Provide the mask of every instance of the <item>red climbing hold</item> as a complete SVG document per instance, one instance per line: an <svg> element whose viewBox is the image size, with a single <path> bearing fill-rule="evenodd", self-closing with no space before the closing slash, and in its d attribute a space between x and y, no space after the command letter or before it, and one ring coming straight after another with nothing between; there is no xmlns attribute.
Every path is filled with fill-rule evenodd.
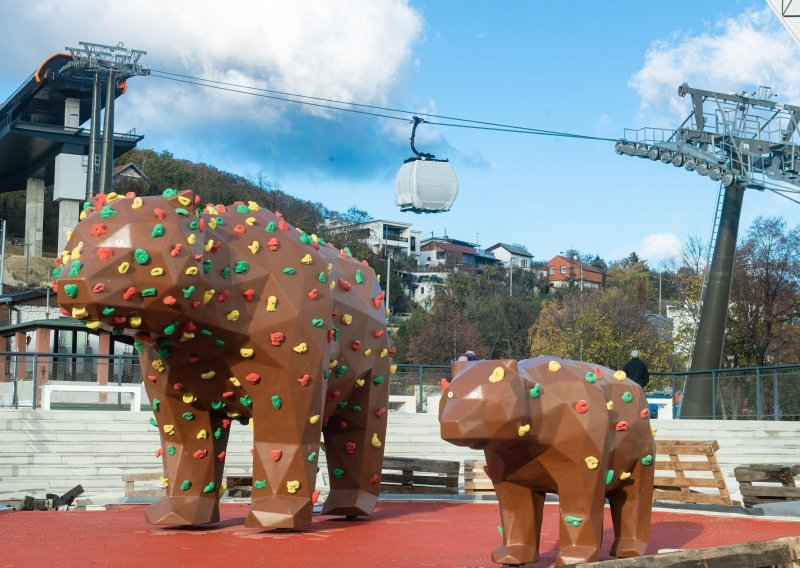
<svg viewBox="0 0 800 568"><path fill-rule="evenodd" d="M357 340L356 340L352 342L351 347L352 350L357 351L361 348L361 341Z"/></svg>
<svg viewBox="0 0 800 568"><path fill-rule="evenodd" d="M106 286L102 283L98 283L93 286L92 291L95 293L100 293L104 291Z"/></svg>
<svg viewBox="0 0 800 568"><path fill-rule="evenodd" d="M177 302L176 298L172 296L166 296L163 300L164 305L172 306L176 304Z"/></svg>
<svg viewBox="0 0 800 568"><path fill-rule="evenodd" d="M166 216L166 214L163 210L159 208L155 208L153 212L154 212L155 216L160 220L164 220Z"/></svg>
<svg viewBox="0 0 800 568"><path fill-rule="evenodd" d="M270 341L273 346L280 346L285 340L285 335L281 332L275 332L270 334Z"/></svg>
<svg viewBox="0 0 800 568"><path fill-rule="evenodd" d="M281 459L282 455L282 451L280 450L270 450L270 455L273 461L277 462Z"/></svg>
<svg viewBox="0 0 800 568"><path fill-rule="evenodd" d="M339 422L338 427L341 430L343 430L347 428L348 426L347 422L343 420Z"/></svg>
<svg viewBox="0 0 800 568"><path fill-rule="evenodd" d="M279 222L278 227L279 230L283 231L287 231L288 229L288 225L285 220L281 219Z"/></svg>
<svg viewBox="0 0 800 568"><path fill-rule="evenodd" d="M335 330L331 329L327 331L327 339L328 343L330 343L334 341L336 333Z"/></svg>
<svg viewBox="0 0 800 568"><path fill-rule="evenodd" d="M307 386L310 382L311 378L308 374L304 374L303 376L297 379L299 384L304 387Z"/></svg>
<svg viewBox="0 0 800 568"><path fill-rule="evenodd" d="M201 459L206 457L208 452L206 451L208 450L202 449L204 450L199 450L194 453L193 456L196 459Z"/></svg>
<svg viewBox="0 0 800 568"><path fill-rule="evenodd" d="M249 374L245 376L245 380L250 383L253 384L257 384L260 382L261 378L257 373L249 373Z"/></svg>
<svg viewBox="0 0 800 568"><path fill-rule="evenodd" d="M96 255L100 260L105 261L109 259L113 256L113 252L110 248L102 247L97 250Z"/></svg>
<svg viewBox="0 0 800 568"><path fill-rule="evenodd" d="M350 454L350 455L354 453L356 449L356 443L351 441L352 442L346 442L344 445L344 450L346 454Z"/></svg>
<svg viewBox="0 0 800 568"><path fill-rule="evenodd" d="M222 462L224 461L226 455L226 451L224 450L223 449L216 457L217 461Z"/></svg>
<svg viewBox="0 0 800 568"><path fill-rule="evenodd" d="M370 484L374 484L378 483L379 479L379 477L377 474L373 474L368 480Z"/></svg>
<svg viewBox="0 0 800 568"><path fill-rule="evenodd" d="M224 290L224 291L217 295L217 296L216 300L219 302L223 302L227 300L230 295L230 291L228 290Z"/></svg>
<svg viewBox="0 0 800 568"><path fill-rule="evenodd" d="M628 429L628 425L627 421L622 420L624 421L619 421L615 426L615 430L618 431L625 431Z"/></svg>
<svg viewBox="0 0 800 568"><path fill-rule="evenodd" d="M107 229L108 229L107 225L103 224L93 224L91 231L91 236L96 237L100 236L107 233Z"/></svg>
<svg viewBox="0 0 800 568"><path fill-rule="evenodd" d="M161 457L163 454L163 448L159 447L155 452L155 456L157 457Z"/></svg>
<svg viewBox="0 0 800 568"><path fill-rule="evenodd" d="M183 390L184 386L183 383L174 383L173 385L173 389L176 391L180 391Z"/></svg>
<svg viewBox="0 0 800 568"><path fill-rule="evenodd" d="M393 346L389 348L388 353L390 357L394 357L395 356L397 351L396 347Z"/></svg>
<svg viewBox="0 0 800 568"><path fill-rule="evenodd" d="M268 240L267 245L270 251L277 251L279 246L279 241L274 237L273 237Z"/></svg>
<svg viewBox="0 0 800 568"><path fill-rule="evenodd" d="M200 359L200 357L198 355L194 354L190 354L189 358L189 362L192 363L198 362Z"/></svg>
<svg viewBox="0 0 800 568"><path fill-rule="evenodd" d="M136 288L134 287L129 287L123 294L123 298L127 301L132 299L136 294Z"/></svg>
<svg viewBox="0 0 800 568"><path fill-rule="evenodd" d="M223 429L227 429L230 425L232 421L228 418L226 418L222 420L221 424Z"/></svg>
<svg viewBox="0 0 800 568"><path fill-rule="evenodd" d="M317 502L320 494L320 490L318 489L316 489L312 494L311 500L313 505L316 505Z"/></svg>
<svg viewBox="0 0 800 568"><path fill-rule="evenodd" d="M574 405L577 412L583 414L581 413L586 413L588 410L588 405L587 401L584 400L580 400Z"/></svg>
<svg viewBox="0 0 800 568"><path fill-rule="evenodd" d="M375 416L381 418L387 415L387 410L385 407L381 407L375 412Z"/></svg>
<svg viewBox="0 0 800 568"><path fill-rule="evenodd" d="M157 378L156 375L148 375L147 378L149 380L152 382L156 382Z"/></svg>
<svg viewBox="0 0 800 568"><path fill-rule="evenodd" d="M640 417L643 418L648 418L650 414L649 409L647 408L645 408L640 411Z"/></svg>
<svg viewBox="0 0 800 568"><path fill-rule="evenodd" d="M441 381L441 391L443 392L448 388L450 383L449 382L446 378L442 378Z"/></svg>
<svg viewBox="0 0 800 568"><path fill-rule="evenodd" d="M345 280L339 277L338 281L339 287L344 291L348 291L352 289L352 284Z"/></svg>
<svg viewBox="0 0 800 568"><path fill-rule="evenodd" d="M332 401L338 399L340 395L340 391L331 391L326 397L327 401Z"/></svg>
<svg viewBox="0 0 800 568"><path fill-rule="evenodd" d="M384 330L377 330L373 332L373 337L378 338L382 337L384 333Z"/></svg>
<svg viewBox="0 0 800 568"><path fill-rule="evenodd" d="M255 291L251 288L242 292L242 296L244 297L245 301L249 301L248 302L252 300L255 294Z"/></svg>
<svg viewBox="0 0 800 568"><path fill-rule="evenodd" d="M180 253L182 249L182 244L180 243L176 243L172 249L171 248L170 255L173 257L177 257Z"/></svg>
<svg viewBox="0 0 800 568"><path fill-rule="evenodd" d="M222 398L231 398L234 396L234 392L232 391L226 391L221 394Z"/></svg>
<svg viewBox="0 0 800 568"><path fill-rule="evenodd" d="M309 299L314 300L316 300L318 297L318 291L315 287L314 289L310 290L307 295L308 295Z"/></svg>
<svg viewBox="0 0 800 568"><path fill-rule="evenodd" d="M197 329L195 325L192 321L188 321L183 324L182 329L183 331L191 333L193 332Z"/></svg>

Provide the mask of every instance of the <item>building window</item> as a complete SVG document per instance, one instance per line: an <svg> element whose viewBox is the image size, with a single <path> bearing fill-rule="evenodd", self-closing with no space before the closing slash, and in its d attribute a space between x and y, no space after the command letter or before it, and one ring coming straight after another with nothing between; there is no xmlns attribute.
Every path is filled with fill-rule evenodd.
<svg viewBox="0 0 800 568"><path fill-rule="evenodd" d="M410 240L410 247L411 251L415 251L417 250L416 241L416 237L411 237Z"/></svg>
<svg viewBox="0 0 800 568"><path fill-rule="evenodd" d="M555 268L556 267L553 266L549 267L549 273L550 275L554 275L555 273Z"/></svg>
<svg viewBox="0 0 800 568"><path fill-rule="evenodd" d="M425 289L424 286L422 287L420 287L420 294L424 294L425 293Z"/></svg>
<svg viewBox="0 0 800 568"><path fill-rule="evenodd" d="M562 265L560 268L560 272L562 275L566 275L567 273L567 267L566 265Z"/></svg>

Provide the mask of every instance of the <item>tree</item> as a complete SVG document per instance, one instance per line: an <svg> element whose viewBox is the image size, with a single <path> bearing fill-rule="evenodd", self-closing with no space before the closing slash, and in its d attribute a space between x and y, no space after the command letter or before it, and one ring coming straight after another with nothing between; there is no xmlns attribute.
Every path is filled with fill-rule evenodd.
<svg viewBox="0 0 800 568"><path fill-rule="evenodd" d="M758 366L798 360L796 319L800 313L800 299L798 285L800 278L800 226L789 230L785 219L778 217L759 217L754 220L737 252L726 337L725 356L736 366Z"/></svg>

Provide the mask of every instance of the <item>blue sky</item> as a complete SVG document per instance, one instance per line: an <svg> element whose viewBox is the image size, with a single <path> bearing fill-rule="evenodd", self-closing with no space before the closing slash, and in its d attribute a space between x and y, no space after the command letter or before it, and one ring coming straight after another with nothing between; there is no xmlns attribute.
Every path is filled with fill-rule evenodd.
<svg viewBox="0 0 800 568"><path fill-rule="evenodd" d="M122 3L108 3L102 12L80 0L40 0L32 7L10 0L0 0L5 18L0 24L0 48L5 56L0 72L0 99L8 95L48 55L83 40L148 50L145 62L155 69L298 93L474 119L612 138L621 137L624 127L677 126L689 112L688 101L676 96L679 83L720 91L738 91L764 84L773 86L783 102L800 104L800 49L764 1L676 0L668 4L647 2L528 2L351 0L343 3L242 1L224 5L209 0L164 2L144 0L131 11ZM691 235L709 238L717 191L715 182L669 165L615 155L612 143L449 128L422 125L416 147L451 160L459 178L460 192L451 212L433 215L402 214L394 204L394 175L409 153L410 124L335 112L325 112L242 95L214 92L151 77L131 79L128 92L117 104L117 131L133 128L146 136L141 147L171 150L176 156L208 163L249 177L260 171L292 194L342 211L355 204L377 218L410 222L425 235L447 235L489 246L499 241L523 244L540 260L572 247L613 261L635 250L655 266ZM793 226L800 221L800 207L774 194L747 191L740 235L757 215L784 215Z"/></svg>

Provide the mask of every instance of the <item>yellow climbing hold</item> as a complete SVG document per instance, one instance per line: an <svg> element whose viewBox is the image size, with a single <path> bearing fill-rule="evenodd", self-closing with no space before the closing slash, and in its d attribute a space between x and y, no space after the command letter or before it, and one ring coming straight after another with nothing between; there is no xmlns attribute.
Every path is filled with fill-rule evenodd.
<svg viewBox="0 0 800 568"><path fill-rule="evenodd" d="M529 432L530 432L531 428L530 424L527 424L519 426L518 431L518 437L522 437Z"/></svg>
<svg viewBox="0 0 800 568"><path fill-rule="evenodd" d="M204 247L204 251L206 252L210 252L214 244L214 240L213 239L209 239L205 244Z"/></svg>
<svg viewBox="0 0 800 568"><path fill-rule="evenodd" d="M85 323L85 327L92 330L95 330L99 328L101 324L101 322L97 320L93 320Z"/></svg>
<svg viewBox="0 0 800 568"><path fill-rule="evenodd" d="M240 416L240 414L239 412L229 411L225 414L230 418L236 418Z"/></svg>
<svg viewBox="0 0 800 568"><path fill-rule="evenodd" d="M385 312L385 317L389 318L388 317L390 316L390 311L389 307L386 307Z"/></svg>
<svg viewBox="0 0 800 568"><path fill-rule="evenodd" d="M169 478L165 477L161 476L159 480L159 485L162 487L168 487L169 484L168 479Z"/></svg>
<svg viewBox="0 0 800 568"><path fill-rule="evenodd" d="M195 338L195 334L194 333L186 332L182 332L181 336L179 340L181 342L193 339Z"/></svg>
<svg viewBox="0 0 800 568"><path fill-rule="evenodd" d="M152 360L152 364L153 368L159 372L163 372L165 368L165 366L162 360L161 359L157 359L153 361Z"/></svg>
<svg viewBox="0 0 800 568"><path fill-rule="evenodd" d="M247 248L250 250L252 254L256 254L258 251L260 247L260 245L258 241L253 241Z"/></svg>
<svg viewBox="0 0 800 568"><path fill-rule="evenodd" d="M191 205L192 202L190 198L186 196L180 195L179 194L178 199L178 200L181 205L185 207Z"/></svg>
<svg viewBox="0 0 800 568"><path fill-rule="evenodd" d="M395 364L391 365L390 366L390 374L395 374L397 369L397 365Z"/></svg>
<svg viewBox="0 0 800 568"><path fill-rule="evenodd" d="M653 427L652 426L651 431L652 435L655 436L657 432L657 428Z"/></svg>
<svg viewBox="0 0 800 568"><path fill-rule="evenodd" d="M213 288L209 290L205 291L203 297L203 304L207 304L214 296L216 292Z"/></svg>
<svg viewBox="0 0 800 568"><path fill-rule="evenodd" d="M208 434L207 430L203 429L201 429L198 433L196 437L198 439L206 439L208 438Z"/></svg>
<svg viewBox="0 0 800 568"><path fill-rule="evenodd" d="M72 317L78 319L86 318L89 314L85 306L76 306L72 308Z"/></svg>
<svg viewBox="0 0 800 568"><path fill-rule="evenodd" d="M330 280L332 281L329 281L329 286L330 290L332 290L336 287L336 283L334 280Z"/></svg>
<svg viewBox="0 0 800 568"><path fill-rule="evenodd" d="M331 274L333 267L332 263L328 263L327 266L326 271L327 269L327 274Z"/></svg>
<svg viewBox="0 0 800 568"><path fill-rule="evenodd" d="M106 202L112 202L120 198L121 196L115 192L110 192L106 197Z"/></svg>
<svg viewBox="0 0 800 568"><path fill-rule="evenodd" d="M313 264L314 261L312 256L308 253L301 259L301 263L306 264L304 265L309 265Z"/></svg>
<svg viewBox="0 0 800 568"><path fill-rule="evenodd" d="M87 215L87 211L85 209L83 212L82 210L79 216L79 220L84 220ZM69 237L67 237L67 240L69 240Z"/></svg>
<svg viewBox="0 0 800 568"><path fill-rule="evenodd" d="M287 482L286 487L287 485L287 490L290 494L294 494L295 493L299 490L300 486L300 482L296 480L292 480Z"/></svg>
<svg viewBox="0 0 800 568"><path fill-rule="evenodd" d="M299 354L305 353L308 351L308 347L306 343L302 342L294 347L293 350L297 353L301 353Z"/></svg>
<svg viewBox="0 0 800 568"><path fill-rule="evenodd" d="M188 275L193 276L198 274L198 268L195 266L191 266L186 269L185 274Z"/></svg>
<svg viewBox="0 0 800 568"><path fill-rule="evenodd" d="M208 222L208 226L213 230L216 229L217 223L217 218L213 217L211 218L210 218ZM216 214L216 211L208 211L206 212L212 213Z"/></svg>
<svg viewBox="0 0 800 568"><path fill-rule="evenodd" d="M187 241L190 245L194 245L196 242L196 235L193 233L187 237Z"/></svg>
<svg viewBox="0 0 800 568"><path fill-rule="evenodd" d="M233 385L237 387L241 386L241 384L238 378L234 376L230 376L229 380Z"/></svg>
<svg viewBox="0 0 800 568"><path fill-rule="evenodd" d="M329 364L329 368L334 368L338 366L338 360L334 359Z"/></svg>
<svg viewBox="0 0 800 568"><path fill-rule="evenodd" d="M367 348L367 349L363 351L364 358L370 356L372 351L371 348Z"/></svg>
<svg viewBox="0 0 800 568"><path fill-rule="evenodd" d="M189 404L197 400L197 397L191 393L184 393L182 397L183 402Z"/></svg>
<svg viewBox="0 0 800 568"><path fill-rule="evenodd" d="M361 378L355 381L355 385L358 387L363 387L365 383L365 379Z"/></svg>
<svg viewBox="0 0 800 568"><path fill-rule="evenodd" d="M503 367L496 367L492 372L488 379L492 383L496 383L504 379L504 371Z"/></svg>
<svg viewBox="0 0 800 568"><path fill-rule="evenodd" d="M251 431L254 431L254 419L251 417L248 422L248 425Z"/></svg>
<svg viewBox="0 0 800 568"><path fill-rule="evenodd" d="M380 354L380 358L385 358L388 354L388 350L389 349L385 348L381 350Z"/></svg>
<svg viewBox="0 0 800 568"><path fill-rule="evenodd" d="M619 479L621 480L625 480L631 477L631 473L629 472L624 472L620 474Z"/></svg>
<svg viewBox="0 0 800 568"><path fill-rule="evenodd" d="M80 258L82 245L79 244L78 246L74 247L70 255L72 260L76 260Z"/></svg>
<svg viewBox="0 0 800 568"><path fill-rule="evenodd" d="M614 405L613 401L608 401L606 405L608 411L609 409L609 411L613 410L614 406Z"/></svg>
<svg viewBox="0 0 800 568"><path fill-rule="evenodd" d="M377 433L373 433L373 435L371 439L371 445L376 448L380 448L382 445L381 441L379 440L378 435Z"/></svg>
<svg viewBox="0 0 800 568"><path fill-rule="evenodd" d="M343 314L341 319L344 324L349 326L352 322L352 315L350 314L346 313L344 314Z"/></svg>
<svg viewBox="0 0 800 568"><path fill-rule="evenodd" d="M240 348L240 353L243 358L249 358L253 357L254 353L254 349L250 348Z"/></svg>
<svg viewBox="0 0 800 568"><path fill-rule="evenodd" d="M124 261L118 265L118 271L120 274L124 274L128 272L130 266L129 262L125 261Z"/></svg>
<svg viewBox="0 0 800 568"><path fill-rule="evenodd" d="M202 379L207 379L205 380L211 379L216 375L215 371L211 370L200 375Z"/></svg>
<svg viewBox="0 0 800 568"><path fill-rule="evenodd" d="M276 310L277 302L277 297L275 296L269 296L267 300L267 304L266 311L273 312L277 311Z"/></svg>
<svg viewBox="0 0 800 568"><path fill-rule="evenodd" d="M245 219L246 224L250 225L248 226L253 226L257 220L252 216Z"/></svg>
<svg viewBox="0 0 800 568"><path fill-rule="evenodd" d="M163 430L167 435L171 435L170 436L174 434L174 426L170 424L166 424L163 426Z"/></svg>
<svg viewBox="0 0 800 568"><path fill-rule="evenodd" d="M131 316L128 321L130 326L133 328L139 328L142 322L142 318L139 316Z"/></svg>
<svg viewBox="0 0 800 568"><path fill-rule="evenodd" d="M618 370L613 374L613 378L619 381L622 381L626 380L627 376L624 370Z"/></svg>
<svg viewBox="0 0 800 568"><path fill-rule="evenodd" d="M311 424L316 424L319 422L320 416L318 415L314 415L310 417L309 422Z"/></svg>
<svg viewBox="0 0 800 568"><path fill-rule="evenodd" d="M234 309L227 314L226 317L229 321L236 321L239 317L240 314L239 311Z"/></svg>
<svg viewBox="0 0 800 568"><path fill-rule="evenodd" d="M160 267L156 267L152 269L151 270L151 276L156 277L162 276L164 273L164 269Z"/></svg>
<svg viewBox="0 0 800 568"><path fill-rule="evenodd" d="M256 212L261 210L261 208L256 202L252 201L248 201L248 209L251 211Z"/></svg>
<svg viewBox="0 0 800 568"><path fill-rule="evenodd" d="M599 464L599 460L596 457L590 456L586 458L585 459L586 465L588 469L593 470L597 468Z"/></svg>
<svg viewBox="0 0 800 568"><path fill-rule="evenodd" d="M561 368L561 366L559 362L554 360L550 360L552 361L549 361L548 366L549 371L554 372L558 372Z"/></svg>
<svg viewBox="0 0 800 568"><path fill-rule="evenodd" d="M141 197L136 196L138 197L135 197L131 205L132 209L137 209L141 207L143 203Z"/></svg>

